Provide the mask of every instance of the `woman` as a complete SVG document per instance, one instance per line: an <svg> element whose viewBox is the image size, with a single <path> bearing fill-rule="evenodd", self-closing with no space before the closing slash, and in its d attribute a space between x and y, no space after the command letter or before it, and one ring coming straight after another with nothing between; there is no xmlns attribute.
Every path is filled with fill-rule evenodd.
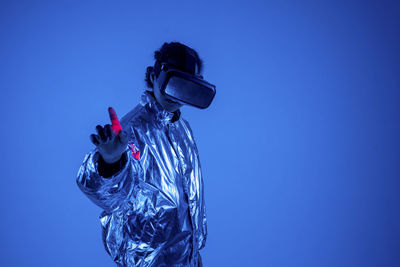
<svg viewBox="0 0 400 267"><path fill-rule="evenodd" d="M204 187L198 150L189 124L181 115L180 109L183 104L172 100L161 93L158 79L162 71L161 64L167 64L193 75L202 73L202 62L195 50L177 42L166 43L154 54L155 62L154 67L148 67L145 80L148 89L143 92L140 103L122 118L120 126L114 110L109 109L112 125L96 126L97 133L90 136L91 140L96 147L87 154L78 172L77 183L79 187L93 202L104 210L100 217L105 248L115 262L120 266L202 266L199 250L205 246L207 234L207 223L204 196ZM196 60L192 65L187 62L189 55Z"/></svg>

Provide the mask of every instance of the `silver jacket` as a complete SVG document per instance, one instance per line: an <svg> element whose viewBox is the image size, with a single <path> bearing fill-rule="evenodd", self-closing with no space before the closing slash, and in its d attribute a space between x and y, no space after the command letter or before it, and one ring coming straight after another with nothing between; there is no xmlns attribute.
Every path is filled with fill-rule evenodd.
<svg viewBox="0 0 400 267"><path fill-rule="evenodd" d="M123 130L127 131L129 136L129 142L126 150L127 162L119 172L112 176L107 178L100 176L97 170L99 155L97 147L86 155L78 172L76 182L85 195L104 210L100 216L103 241L106 250L115 262L120 266L202 266L199 251L205 246L207 234L207 225L202 176L198 150L189 124L181 115L177 121L171 122L171 118L175 114L167 111L158 103L149 91L144 91L139 104L119 120Z"/></svg>

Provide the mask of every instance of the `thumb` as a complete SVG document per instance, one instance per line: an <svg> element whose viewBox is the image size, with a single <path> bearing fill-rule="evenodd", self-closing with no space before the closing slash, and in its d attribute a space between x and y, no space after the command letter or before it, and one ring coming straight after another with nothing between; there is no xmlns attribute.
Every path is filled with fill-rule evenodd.
<svg viewBox="0 0 400 267"><path fill-rule="evenodd" d="M122 130L119 133L119 141L123 144L128 143L128 135L126 131Z"/></svg>

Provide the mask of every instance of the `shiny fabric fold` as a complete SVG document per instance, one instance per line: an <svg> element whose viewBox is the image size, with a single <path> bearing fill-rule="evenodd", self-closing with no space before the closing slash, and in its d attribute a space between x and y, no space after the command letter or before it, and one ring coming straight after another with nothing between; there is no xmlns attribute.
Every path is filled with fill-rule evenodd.
<svg viewBox="0 0 400 267"><path fill-rule="evenodd" d="M181 115L180 111L173 113L167 111L156 101L152 92L144 91L139 104L124 116L120 121L123 129L129 133L129 142L125 152L128 160L119 172L108 178L100 176L97 169L99 153L96 147L86 155L79 169L76 180L78 186L87 197L103 210L100 217L104 247L115 263L119 266L169 266L201 266L201 257L199 251L205 246L207 234L207 224L204 195L204 186L198 150L189 124Z"/></svg>

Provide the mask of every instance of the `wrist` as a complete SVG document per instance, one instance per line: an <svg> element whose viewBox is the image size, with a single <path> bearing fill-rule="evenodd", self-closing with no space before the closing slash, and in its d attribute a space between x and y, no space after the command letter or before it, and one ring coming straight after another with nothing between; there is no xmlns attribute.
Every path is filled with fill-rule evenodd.
<svg viewBox="0 0 400 267"><path fill-rule="evenodd" d="M113 157L105 157L101 155L103 159L104 162L108 164L113 164L119 161L120 161L121 157L122 157L123 153L121 155Z"/></svg>
<svg viewBox="0 0 400 267"><path fill-rule="evenodd" d="M101 155L99 155L99 158L97 168L98 174L105 178L107 178L111 177L121 171L126 164L127 162L127 157L126 153L123 153L120 158L119 160L118 160L114 163L109 163L105 162L105 161Z"/></svg>

